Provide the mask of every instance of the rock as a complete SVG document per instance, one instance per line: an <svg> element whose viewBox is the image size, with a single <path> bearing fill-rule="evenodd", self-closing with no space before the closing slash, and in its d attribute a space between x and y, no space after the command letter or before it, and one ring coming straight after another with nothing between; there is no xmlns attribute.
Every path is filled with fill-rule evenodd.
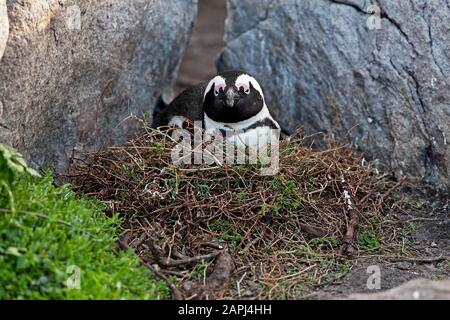
<svg viewBox="0 0 450 320"><path fill-rule="evenodd" d="M0 0L0 60L1 60L5 48L9 33L9 22L7 14L6 4L6 0ZM1 112L0 114L0 119L1 117Z"/></svg>
<svg viewBox="0 0 450 320"><path fill-rule="evenodd" d="M383 292L364 294L353 294L349 296L349 299L358 300L450 300L450 280L433 281L425 279L415 279L392 289Z"/></svg>
<svg viewBox="0 0 450 320"><path fill-rule="evenodd" d="M219 70L234 68L242 68L259 77L266 92L266 98L282 126L290 130L302 124L309 133L324 132L334 132L340 136L348 133L348 138L371 159L378 159L381 169L386 168L393 171L397 176L405 175L420 181L427 182L438 188L449 188L450 94L450 3L444 0L428 1L419 0L403 1L379 0L378 6L370 6L371 0L329 0L325 1L305 0L240 0L228 0L228 17L226 23L226 46L217 62Z"/></svg>
<svg viewBox="0 0 450 320"><path fill-rule="evenodd" d="M94 149L125 142L137 129L138 121L126 118L133 114L143 119L151 116L155 105L162 94L167 95L175 79L181 58L191 32L197 9L197 0L109 0L101 1L79 0L7 0L10 28L9 40L0 64L0 102L3 106L3 114L0 120L0 141L17 148L36 166L51 165L58 170L64 170L74 151Z"/></svg>

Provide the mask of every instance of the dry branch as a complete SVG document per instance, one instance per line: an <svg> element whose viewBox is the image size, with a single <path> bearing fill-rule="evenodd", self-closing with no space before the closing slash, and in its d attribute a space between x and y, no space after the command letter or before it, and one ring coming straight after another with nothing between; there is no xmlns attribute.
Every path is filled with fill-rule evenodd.
<svg viewBox="0 0 450 320"><path fill-rule="evenodd" d="M274 176L262 176L258 167L250 165L228 166L184 165L177 167L172 164L171 151L175 143L167 133L148 129L147 133L126 145L88 154L80 161L74 161L68 177L81 193L92 195L105 202L113 213L120 212L123 218L123 226L133 238L130 244L141 259L150 269L154 263L163 266L169 274L176 275L181 283L196 282L200 286L205 279L198 278L200 263L229 266L226 260L230 257L239 272L232 275L240 278L244 272L251 270L240 285L240 289L255 282L271 287L270 294L259 298L271 297L274 291L284 288L278 282L292 279L289 275L298 275L299 279L313 279L320 284L330 269L313 267L319 260L331 260L342 255L356 254L356 227L374 219L381 222L383 217L397 206L391 196L398 186L382 176L376 175L369 164L363 164L362 158L354 154L351 147L333 144L320 151L314 150L309 146L311 138L296 132L289 141L282 141L280 148L280 172ZM171 284L173 295L178 297L183 294ZM390 224L382 230L387 234L393 234ZM162 271L155 270L160 278L167 278ZM343 240L341 247L331 244ZM349 207L348 199L353 206Z"/></svg>
<svg viewBox="0 0 450 320"><path fill-rule="evenodd" d="M344 255L350 257L354 257L357 252L357 247L355 241L356 234L356 230L359 219L358 214L356 210L356 204L352 195L352 190L347 182L343 176L341 176L341 183L342 193L344 200L344 210L348 218L348 222L346 228L346 232L342 240L339 253L340 255Z"/></svg>

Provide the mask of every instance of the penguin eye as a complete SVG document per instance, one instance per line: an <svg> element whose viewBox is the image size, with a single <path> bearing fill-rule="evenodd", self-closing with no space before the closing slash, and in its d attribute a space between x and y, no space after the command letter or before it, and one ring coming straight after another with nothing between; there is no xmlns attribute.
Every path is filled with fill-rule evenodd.
<svg viewBox="0 0 450 320"><path fill-rule="evenodd" d="M224 92L224 88L225 87L221 86L217 89L217 87L214 92L215 96L217 96L220 94L218 93L222 93Z"/></svg>
<svg viewBox="0 0 450 320"><path fill-rule="evenodd" d="M250 92L250 88L249 86L245 86L243 85L239 87L239 91L245 92L247 94L251 93Z"/></svg>

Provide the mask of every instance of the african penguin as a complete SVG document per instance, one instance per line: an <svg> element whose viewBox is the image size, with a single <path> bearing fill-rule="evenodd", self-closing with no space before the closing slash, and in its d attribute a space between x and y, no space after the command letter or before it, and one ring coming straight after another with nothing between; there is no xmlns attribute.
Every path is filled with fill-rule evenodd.
<svg viewBox="0 0 450 320"><path fill-rule="evenodd" d="M182 127L185 120L201 121L206 134L218 130L236 143L243 143L249 146L258 147L258 139L265 142L271 129L280 129L279 125L271 115L268 109L261 86L253 76L243 71L232 70L220 73L208 82L187 89L178 96L154 118L153 126L174 125Z"/></svg>

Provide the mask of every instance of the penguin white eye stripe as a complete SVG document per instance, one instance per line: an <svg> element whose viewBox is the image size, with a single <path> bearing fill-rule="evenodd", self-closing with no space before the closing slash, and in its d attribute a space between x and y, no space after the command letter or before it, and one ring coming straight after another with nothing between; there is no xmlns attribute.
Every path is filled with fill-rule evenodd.
<svg viewBox="0 0 450 320"><path fill-rule="evenodd" d="M239 91L242 91L246 93L247 94L251 93L250 92L250 84L248 83L236 83L236 87L237 87Z"/></svg>
<svg viewBox="0 0 450 320"><path fill-rule="evenodd" d="M225 85L223 84L215 84L214 86L214 90L215 96L216 96L225 89Z"/></svg>
<svg viewBox="0 0 450 320"><path fill-rule="evenodd" d="M248 94L250 93L250 82L254 88L258 91L263 99L264 101L264 97L261 86L259 84L256 79L252 77L247 74L242 74L236 79L235 84L236 87L239 88L243 86L244 88L244 92ZM248 87L248 92L247 90Z"/></svg>
<svg viewBox="0 0 450 320"><path fill-rule="evenodd" d="M214 89L216 92L216 88L218 92L222 86L222 88L226 87L226 82L224 78L220 76L216 76L209 82L206 88L204 93L203 100L205 99L206 95L211 89L214 85Z"/></svg>

